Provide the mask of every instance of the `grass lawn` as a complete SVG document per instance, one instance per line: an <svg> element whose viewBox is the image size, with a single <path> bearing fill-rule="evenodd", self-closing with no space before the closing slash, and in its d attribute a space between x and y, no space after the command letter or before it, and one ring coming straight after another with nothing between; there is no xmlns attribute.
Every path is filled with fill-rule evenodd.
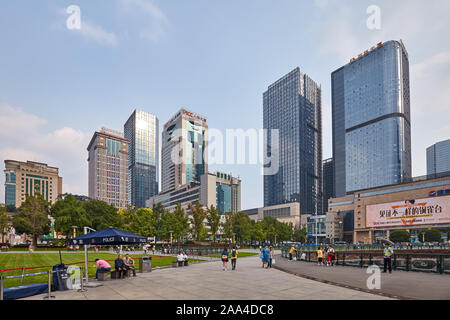
<svg viewBox="0 0 450 320"><path fill-rule="evenodd" d="M32 253L0 253L0 270L27 267L43 267L45 268L34 269L25 271L26 274L46 271L50 270L53 265L60 263L59 252L34 252ZM66 266L72 263L83 262L75 266L84 266L84 252L78 252L74 253L68 252L61 252L62 257L62 261ZM117 254L107 253L98 253L88 252L88 261L93 261L97 258L105 260L114 268L114 261L117 257ZM152 267L171 265L173 261L176 261L176 257L166 257L152 256ZM24 277L23 284L40 283L48 283L48 276L44 274L28 277ZM4 279L4 288L20 285L21 278L16 278L12 279ZM95 277L96 268L95 267L95 262L88 262L89 277ZM22 275L22 270L0 272L0 276L15 275ZM135 260L135 268L139 271L139 259ZM138 255L131 254L131 258L137 258L144 255Z"/></svg>
<svg viewBox="0 0 450 320"><path fill-rule="evenodd" d="M259 255L259 253L247 252L239 252L238 250L238 258L241 258L251 256ZM206 257L210 257L221 258L222 255L220 254L212 254L210 255L206 255ZM231 258L231 253L229 253L229 258Z"/></svg>

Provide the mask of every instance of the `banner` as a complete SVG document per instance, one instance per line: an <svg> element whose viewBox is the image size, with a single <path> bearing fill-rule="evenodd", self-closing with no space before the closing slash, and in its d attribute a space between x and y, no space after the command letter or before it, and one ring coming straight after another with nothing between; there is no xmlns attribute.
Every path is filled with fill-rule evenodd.
<svg viewBox="0 0 450 320"><path fill-rule="evenodd" d="M376 227L408 226L450 223L450 196L444 196L446 197L430 198L397 202L366 206L366 226L371 228Z"/></svg>

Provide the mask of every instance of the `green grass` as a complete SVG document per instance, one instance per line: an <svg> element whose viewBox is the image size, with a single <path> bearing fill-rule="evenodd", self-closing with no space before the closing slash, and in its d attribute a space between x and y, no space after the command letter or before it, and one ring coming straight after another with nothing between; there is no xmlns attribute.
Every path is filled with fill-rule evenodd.
<svg viewBox="0 0 450 320"><path fill-rule="evenodd" d="M53 265L58 264L60 260L58 252L35 252L31 253L0 253L0 270L27 267L45 267L37 269L26 270L25 274L41 272L50 270ZM67 265L78 262L83 262L75 265L84 267L84 252L79 253L61 252L63 263ZM117 254L105 253L96 253L88 252L88 261L93 261L97 258L105 260L113 260L108 262L114 269L114 261L117 257ZM171 265L173 261L176 261L176 257L166 257L152 256L152 267L163 266L167 266ZM24 277L23 284L40 283L48 283L48 276L44 274L34 276ZM4 288L20 285L21 278L15 278L13 279L4 279ZM95 277L96 268L95 267L95 262L88 262L88 267L89 277ZM22 270L0 272L0 276L15 275L22 275ZM135 260L135 268L139 271L139 259ZM137 258L144 255L137 255L131 254L131 258ZM193 258L189 261L196 261Z"/></svg>
<svg viewBox="0 0 450 320"><path fill-rule="evenodd" d="M254 256L259 255L259 253L247 252L238 252L238 258L241 258L250 256ZM206 255L206 257L211 257L220 258L223 256L220 254L212 254L210 255ZM231 253L229 253L229 258L231 258Z"/></svg>

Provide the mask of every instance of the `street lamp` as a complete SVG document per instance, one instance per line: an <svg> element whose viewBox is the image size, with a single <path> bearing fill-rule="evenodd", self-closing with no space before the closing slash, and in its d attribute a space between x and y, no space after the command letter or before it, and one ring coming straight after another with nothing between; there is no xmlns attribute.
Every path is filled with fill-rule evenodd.
<svg viewBox="0 0 450 320"><path fill-rule="evenodd" d="M75 239L76 235L76 228L77 230L78 226L72 226L73 230L73 236Z"/></svg>
<svg viewBox="0 0 450 320"><path fill-rule="evenodd" d="M235 244L235 235L237 234L233 233L233 244Z"/></svg>
<svg viewBox="0 0 450 320"><path fill-rule="evenodd" d="M342 226L343 222L341 219L339 222L339 231L340 241L344 240L343 239L343 235Z"/></svg>
<svg viewBox="0 0 450 320"><path fill-rule="evenodd" d="M172 241L173 243L172 235L174 231L169 231L170 233L170 240L171 252L172 250Z"/></svg>

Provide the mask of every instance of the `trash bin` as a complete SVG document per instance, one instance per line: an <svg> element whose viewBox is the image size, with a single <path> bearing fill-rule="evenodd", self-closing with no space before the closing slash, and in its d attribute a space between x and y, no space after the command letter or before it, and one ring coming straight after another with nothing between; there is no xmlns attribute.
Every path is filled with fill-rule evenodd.
<svg viewBox="0 0 450 320"><path fill-rule="evenodd" d="M146 257L140 257L140 261L139 272L142 273L147 272L151 272L152 270L152 257L148 257L144 256Z"/></svg>
<svg viewBox="0 0 450 320"><path fill-rule="evenodd" d="M72 289L72 283L69 275L67 271L67 267L63 264L57 264L52 267L53 274L53 284L56 290L58 290L63 291Z"/></svg>

